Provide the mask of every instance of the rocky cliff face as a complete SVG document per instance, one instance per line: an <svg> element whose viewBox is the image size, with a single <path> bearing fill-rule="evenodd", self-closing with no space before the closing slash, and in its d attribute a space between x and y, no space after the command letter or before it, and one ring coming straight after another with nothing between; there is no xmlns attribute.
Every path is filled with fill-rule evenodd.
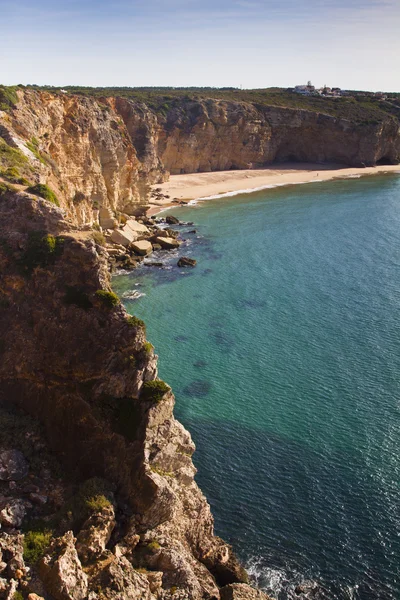
<svg viewBox="0 0 400 600"><path fill-rule="evenodd" d="M49 185L55 192L67 214L77 224L92 224L97 221L99 207L109 208L114 214L137 214L146 203L149 184L164 181L170 174L259 167L275 161L334 162L357 166L400 162L400 137L398 120L389 115L380 123L354 122L312 111L268 106L214 99L204 100L177 99L166 108L156 108L124 98L95 98L26 90L18 92L19 102L12 111L0 113L0 136L13 147L20 148L32 163L35 180Z"/></svg>
<svg viewBox="0 0 400 600"><path fill-rule="evenodd" d="M95 242L90 227L97 224L101 208L111 228L145 206L148 184L165 179L169 172L203 171L257 166L276 160L311 160L374 164L377 160L398 161L400 135L395 119L363 127L315 113L216 100L178 101L164 112L121 98L96 99L26 90L19 92L19 104L9 112L0 113L0 385L0 525L0 598L12 599L17 591L32 600L39 594L49 600L164 599L266 600L264 596L247 585L247 576L227 544L215 536L209 505L194 481L193 444L189 434L173 417L174 398L171 389L157 378L156 355L146 340L144 323L128 315L110 289L106 250ZM36 420L32 432L18 422L22 417ZM49 468L50 456L61 465L61 477ZM101 479L103 492L93 489L93 478ZM36 459L45 446L49 450L43 463ZM85 497L85 511L75 509L81 497ZM84 485L93 491L87 497L80 490Z"/></svg>
<svg viewBox="0 0 400 600"><path fill-rule="evenodd" d="M156 355L145 339L144 323L129 316L110 290L105 251L93 241L90 233L75 229L63 218L63 211L47 201L34 198L24 192L4 191L0 197L0 406L32 416L42 428L45 442L62 467L62 479L57 480L64 493L96 476L114 491L111 497L97 494L90 501L91 513L85 521L73 519L74 508L54 510L48 500L52 474L39 475L36 455L15 461L19 436L3 439L0 455L0 520L4 528L0 538L3 560L0 564L0 597L11 598L18 587L24 594L37 593L50 599L157 598L219 599L229 592L229 597L262 598L246 584L247 578L228 545L214 535L209 505L194 481L195 470L191 458L194 448L190 435L173 416L174 398L171 389L157 378ZM42 535L49 535L40 555L33 560L30 544L37 531L33 517L40 517ZM21 536L20 527L25 523L28 532ZM30 572L22 555L23 543ZM71 492L76 501L80 493Z"/></svg>

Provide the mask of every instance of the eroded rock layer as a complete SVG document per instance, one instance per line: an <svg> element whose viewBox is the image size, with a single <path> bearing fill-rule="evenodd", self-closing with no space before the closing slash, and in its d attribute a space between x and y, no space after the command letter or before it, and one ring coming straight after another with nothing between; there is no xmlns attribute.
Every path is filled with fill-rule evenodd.
<svg viewBox="0 0 400 600"><path fill-rule="evenodd" d="M277 161L332 162L355 166L374 165L378 162L397 163L400 157L399 119L389 114L378 121L353 121L310 110L261 105L248 102L211 99L178 98L165 110L121 97L98 98L23 89L18 91L18 103L9 112L0 112L0 136L13 147L20 148L34 164L36 181L47 184L54 190L62 205L76 224L97 223L99 209L110 209L111 214L138 214L146 202L149 184L164 181L171 174L259 167Z"/></svg>

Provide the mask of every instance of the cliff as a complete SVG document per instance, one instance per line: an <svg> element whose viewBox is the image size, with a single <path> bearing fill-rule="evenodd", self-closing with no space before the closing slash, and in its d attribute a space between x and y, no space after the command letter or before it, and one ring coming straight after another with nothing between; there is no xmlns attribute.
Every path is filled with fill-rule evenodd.
<svg viewBox="0 0 400 600"><path fill-rule="evenodd" d="M72 221L79 224L97 223L99 207L108 207L117 217L120 213L129 215L140 214L147 201L149 184L165 181L170 174L258 167L277 161L332 162L355 166L396 163L400 160L400 133L398 117L383 110L355 107L349 102L339 111L339 102L324 113L324 104L307 108L267 105L263 103L229 99L177 97L163 104L126 97L97 97L38 91L26 88L15 92L16 102L6 111L0 112L0 136L12 147L17 149L33 163L33 170L26 179L50 185Z"/></svg>
<svg viewBox="0 0 400 600"><path fill-rule="evenodd" d="M49 202L25 193L5 190L0 195L0 354L0 425L3 431L0 458L0 520L4 528L0 538L0 597L12 598L17 588L25 595L34 592L50 599L155 598L262 598L262 594L245 585L247 576L227 544L215 536L209 505L193 479L196 471L191 460L194 447L189 433L173 417L174 398L171 389L157 378L156 356L145 338L144 323L128 315L110 289L105 250L94 242L91 233L76 229L63 219L63 211ZM29 415L42 428L43 442L30 458L24 455L25 435L6 437L7 421L1 411L7 410ZM82 487L95 477L104 482L105 492L94 491L88 500L91 511L84 522L63 499L57 511L49 495L56 485L70 498L78 498ZM43 464L36 464L45 445L61 466L60 473L43 475ZM32 561L32 553L39 552L37 535L48 541ZM20 529L25 522L25 542Z"/></svg>
<svg viewBox="0 0 400 600"><path fill-rule="evenodd" d="M193 445L190 435L173 417L173 391L157 378L157 358L145 335L145 323L128 315L110 288L109 255L93 231L106 221L117 237L129 246L144 230L155 245L161 240L156 227L128 219L144 212L149 184L166 179L169 173L213 170L259 166L275 160L310 160L373 164L381 160L397 162L400 152L399 124L396 118L385 114L380 121L367 124L300 108L279 107L226 99L180 98L163 107L124 97L92 97L19 89L0 115L0 427L2 438L0 453L0 598L10 599L19 593L31 600L37 600L37 594L49 600L164 599L266 600L264 595L247 585L247 576L228 545L214 535L210 507L194 480Z"/></svg>

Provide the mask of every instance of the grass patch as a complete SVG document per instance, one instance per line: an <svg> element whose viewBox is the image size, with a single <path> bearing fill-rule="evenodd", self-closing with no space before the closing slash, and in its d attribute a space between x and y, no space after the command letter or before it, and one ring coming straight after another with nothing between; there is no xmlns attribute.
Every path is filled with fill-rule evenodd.
<svg viewBox="0 0 400 600"><path fill-rule="evenodd" d="M106 244L106 240L104 234L99 231L93 231L92 234L92 238L95 242L97 244L101 246L105 246Z"/></svg>
<svg viewBox="0 0 400 600"><path fill-rule="evenodd" d="M21 177L28 177L33 172L28 159L19 149L9 146L4 139L0 137L0 169L2 176L7 177L7 169L16 169ZM11 173L15 173L15 171L11 171Z"/></svg>
<svg viewBox="0 0 400 600"><path fill-rule="evenodd" d="M26 144L27 148L34 154L35 158L41 162L43 164L47 164L47 162L39 150L39 141L34 137L30 140L32 141L27 141Z"/></svg>
<svg viewBox="0 0 400 600"><path fill-rule="evenodd" d="M36 267L40 267L44 268L53 265L57 259L61 256L64 248L64 238L56 237L49 234L44 234L41 232L32 232L28 235L27 246L23 254L19 260L19 264L26 273L31 274Z"/></svg>
<svg viewBox="0 0 400 600"><path fill-rule="evenodd" d="M145 381L142 387L140 398L155 403L159 403L164 397L167 392L171 389L164 381L161 380Z"/></svg>
<svg viewBox="0 0 400 600"><path fill-rule="evenodd" d="M56 205L56 206L60 206L59 202L54 192L45 184L37 184L32 186L31 186L26 190L27 192L38 196Z"/></svg>
<svg viewBox="0 0 400 600"><path fill-rule="evenodd" d="M154 350L154 346L149 342L145 342L142 348L143 351L146 356L150 356Z"/></svg>
<svg viewBox="0 0 400 600"><path fill-rule="evenodd" d="M149 543L148 543L146 547L147 549L148 550L152 552L159 550L161 547L161 545L155 540L154 540Z"/></svg>
<svg viewBox="0 0 400 600"><path fill-rule="evenodd" d="M89 310L93 305L89 298L88 294L81 287L75 286L66 286L66 292L64 298L64 303L68 305L75 305L84 310Z"/></svg>
<svg viewBox="0 0 400 600"><path fill-rule="evenodd" d="M18 97L16 92L18 88L15 86L7 86L0 85L0 110L6 111L10 110L16 106L18 102Z"/></svg>
<svg viewBox="0 0 400 600"><path fill-rule="evenodd" d="M0 182L0 196L4 195L9 192L17 192L18 190L13 186L9 184L2 182Z"/></svg>
<svg viewBox="0 0 400 600"><path fill-rule="evenodd" d="M146 327L144 321L135 316L129 316L127 320L128 325L135 328L143 328L145 331Z"/></svg>
<svg viewBox="0 0 400 600"><path fill-rule="evenodd" d="M96 298L100 301L103 306L108 309L112 309L113 308L119 304L119 298L114 292L110 292L105 290L97 290L95 293Z"/></svg>
<svg viewBox="0 0 400 600"><path fill-rule="evenodd" d="M24 537L24 547L23 556L26 563L32 565L36 564L44 555L51 542L53 535L52 531L45 529L43 530L32 530L27 532Z"/></svg>
<svg viewBox="0 0 400 600"><path fill-rule="evenodd" d="M112 505L109 499L105 495L101 494L87 499L85 502L87 508L91 513L95 513L100 512L105 508L111 507Z"/></svg>

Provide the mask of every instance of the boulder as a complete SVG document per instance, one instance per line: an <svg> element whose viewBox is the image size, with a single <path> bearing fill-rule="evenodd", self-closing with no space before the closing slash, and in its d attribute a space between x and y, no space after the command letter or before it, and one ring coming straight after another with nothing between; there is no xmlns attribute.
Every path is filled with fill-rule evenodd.
<svg viewBox="0 0 400 600"><path fill-rule="evenodd" d="M153 598L151 594L148 580L144 575L135 570L129 561L123 556L106 561L105 567L100 571L97 574L91 585L95 588L100 588L102 591L102 598L109 600L150 600Z"/></svg>
<svg viewBox="0 0 400 600"><path fill-rule="evenodd" d="M86 597L88 589L88 577L83 571L81 563L74 545L75 540L72 531L68 531L63 537L55 539L51 545L48 552L41 560L39 564L39 573L46 589L48 593L57 600L82 600Z"/></svg>
<svg viewBox="0 0 400 600"><path fill-rule="evenodd" d="M133 219L131 219L126 222L124 229L129 229L133 232L139 235L146 235L150 233L149 229L143 224L138 222Z"/></svg>
<svg viewBox="0 0 400 600"><path fill-rule="evenodd" d="M110 538L116 523L115 518L115 514L113 506L111 505L103 507L101 511L90 516L83 526L77 537L76 549L80 558L84 564L99 556L103 553Z"/></svg>
<svg viewBox="0 0 400 600"><path fill-rule="evenodd" d="M115 218L112 211L108 208L104 207L100 209L99 214L99 220L100 226L104 229L114 229L118 227L118 222Z"/></svg>
<svg viewBox="0 0 400 600"><path fill-rule="evenodd" d="M177 263L178 268L179 267L192 267L196 266L197 262L195 259L192 259L188 257L180 257Z"/></svg>
<svg viewBox="0 0 400 600"><path fill-rule="evenodd" d="M180 223L179 219L172 215L167 215L165 221L166 219L166 223L176 225L180 224Z"/></svg>
<svg viewBox="0 0 400 600"><path fill-rule="evenodd" d="M159 237L158 236L157 241L162 248L165 249L173 249L177 248L183 243L179 241L170 237Z"/></svg>
<svg viewBox="0 0 400 600"><path fill-rule="evenodd" d="M124 229L115 229L112 233L110 237L111 241L117 244L119 244L125 247L129 246L132 242L136 241L138 236L133 231L128 228L125 231L125 227Z"/></svg>
<svg viewBox="0 0 400 600"><path fill-rule="evenodd" d="M141 240L131 244L131 248L135 253L143 256L151 253L153 249L151 242L147 240Z"/></svg>
<svg viewBox="0 0 400 600"><path fill-rule="evenodd" d="M6 563L8 577L16 579L16 573L20 570L25 572L25 566L23 556L24 547L23 546L23 542L24 536L18 533L9 533L9 534L2 532L0 539L0 554L2 558L1 560ZM3 567L2 571L4 571Z"/></svg>
<svg viewBox="0 0 400 600"><path fill-rule="evenodd" d="M27 475L29 468L28 464L23 454L19 450L6 450L0 453L0 480L4 481L17 480L24 478Z"/></svg>
<svg viewBox="0 0 400 600"><path fill-rule="evenodd" d="M8 527L18 528L21 526L26 513L26 509L24 503L21 499L10 499L4 502L0 511L0 521L1 525Z"/></svg>
<svg viewBox="0 0 400 600"><path fill-rule="evenodd" d="M236 583L227 585L220 589L220 596L221 600L271 600L270 597L261 591L254 588L246 584L242 583Z"/></svg>

